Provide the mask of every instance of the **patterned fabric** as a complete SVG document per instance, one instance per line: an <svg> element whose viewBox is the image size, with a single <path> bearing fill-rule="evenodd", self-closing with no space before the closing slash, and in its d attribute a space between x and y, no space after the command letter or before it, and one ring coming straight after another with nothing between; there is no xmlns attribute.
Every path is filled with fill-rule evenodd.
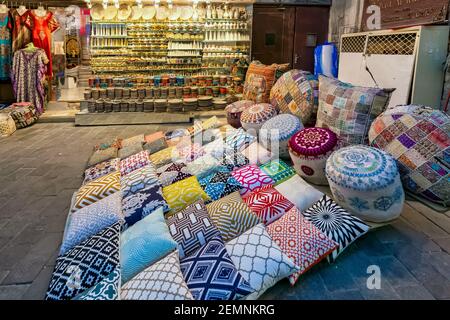
<svg viewBox="0 0 450 320"><path fill-rule="evenodd" d="M144 150L142 146L142 144L138 143L130 145L129 145L118 150L118 157L122 159L124 159L143 151Z"/></svg>
<svg viewBox="0 0 450 320"><path fill-rule="evenodd" d="M0 80L7 80L10 78L11 62L11 54L12 50L11 45L11 34L10 30L12 29L12 21L8 12L4 13L0 13Z"/></svg>
<svg viewBox="0 0 450 320"><path fill-rule="evenodd" d="M249 159L246 157L240 152L236 152L225 156L222 162L221 161L221 166L227 167L228 171L233 171L242 167L246 166L250 164Z"/></svg>
<svg viewBox="0 0 450 320"><path fill-rule="evenodd" d="M205 153L201 145L197 143L190 143L186 145L182 144L177 146L177 149L179 157L180 158L186 162L191 162L197 159L205 154Z"/></svg>
<svg viewBox="0 0 450 320"><path fill-rule="evenodd" d="M319 96L319 106L316 127L328 128L337 134L342 141L344 145L367 144L367 135L372 121L386 109L390 101L391 93L383 89L359 87L320 75L319 80L320 91Z"/></svg>
<svg viewBox="0 0 450 320"><path fill-rule="evenodd" d="M397 160L402 181L405 188L414 193L422 196L429 200L444 206L450 206L450 117L442 112L427 107L411 105L412 106L400 106L386 111L375 120L369 132L369 139L372 146L384 150L393 156Z"/></svg>
<svg viewBox="0 0 450 320"><path fill-rule="evenodd" d="M159 131L152 134L145 135L144 139L146 143L151 143L162 138L166 139L165 138L164 132L160 131Z"/></svg>
<svg viewBox="0 0 450 320"><path fill-rule="evenodd" d="M118 154L118 149L113 147L108 148L103 150L99 150L95 151L89 159L88 162L88 166L91 167L99 163L110 160L110 159L117 158Z"/></svg>
<svg viewBox="0 0 450 320"><path fill-rule="evenodd" d="M219 119L215 116L212 117L206 120L201 123L202 130L205 131L210 129L214 129L219 127Z"/></svg>
<svg viewBox="0 0 450 320"><path fill-rule="evenodd" d="M108 148L112 147L117 148L121 148L121 142L122 140L118 138L115 138L114 140L104 143L102 143L98 144L93 147L93 151L102 150L108 149Z"/></svg>
<svg viewBox="0 0 450 320"><path fill-rule="evenodd" d="M163 187L165 187L182 180L191 177L189 173L185 164L181 162L171 163L163 166L157 169L156 172L161 183Z"/></svg>
<svg viewBox="0 0 450 320"><path fill-rule="evenodd" d="M15 128L19 129L27 127L35 123L38 119L38 115L34 105L30 103L25 102L23 103L15 103L11 105L12 110L9 114L15 123Z"/></svg>
<svg viewBox="0 0 450 320"><path fill-rule="evenodd" d="M366 223L350 214L338 205L330 198L328 196L324 195L322 199L317 202L310 208L303 212L302 211L303 216L328 237L339 245L337 249L333 251L331 255L327 257L329 262L335 261L338 255L342 253L348 246L358 238L368 232L370 228Z"/></svg>
<svg viewBox="0 0 450 320"><path fill-rule="evenodd" d="M229 195L207 205L207 209L212 221L219 230L224 241L228 241L240 235L247 230L260 223L259 218L255 215L241 198L238 192L236 192Z"/></svg>
<svg viewBox="0 0 450 320"><path fill-rule="evenodd" d="M120 159L116 158L115 159L109 160L98 164L86 170L84 175L85 177L83 184L85 184L91 181L102 177L108 174L118 171L120 167Z"/></svg>
<svg viewBox="0 0 450 320"><path fill-rule="evenodd" d="M248 159L250 164L255 165L259 165L264 164L268 162L276 156L266 149L260 144L256 142L254 142L241 152Z"/></svg>
<svg viewBox="0 0 450 320"><path fill-rule="evenodd" d="M194 299L186 284L180 268L180 264L177 251L175 251L138 274L125 284L121 289L121 299L124 300L195 300Z"/></svg>
<svg viewBox="0 0 450 320"><path fill-rule="evenodd" d="M164 217L163 209L161 207L123 232L121 236L120 246L122 274L122 282L125 283L130 280L136 275L171 252L176 250L177 243L171 237L167 226Z"/></svg>
<svg viewBox="0 0 450 320"><path fill-rule="evenodd" d="M157 209L161 207L165 213L169 210L168 206L162 194L162 189L159 184L155 184L155 185L130 195L122 199L122 208L125 221L125 226L129 227L142 219Z"/></svg>
<svg viewBox="0 0 450 320"><path fill-rule="evenodd" d="M181 270L188 286L193 296L197 300L236 300L241 299L253 292L253 290L237 270L229 256L223 242L220 237L216 237L208 242L191 256L181 259Z"/></svg>
<svg viewBox="0 0 450 320"><path fill-rule="evenodd" d="M217 160L222 161L226 155L234 153L232 149L229 145L224 142L223 139L217 139L212 142L208 143L202 147L204 150L206 155L208 155L212 156L217 159Z"/></svg>
<svg viewBox="0 0 450 320"><path fill-rule="evenodd" d="M122 176L120 180L121 184L121 188L122 194L124 198L128 196L138 192L146 189L156 184L160 184L154 168L152 165L147 165L124 176Z"/></svg>
<svg viewBox="0 0 450 320"><path fill-rule="evenodd" d="M238 169L232 172L233 177L243 186L240 192L241 195L244 195L258 188L268 185L273 185L274 181L270 177L264 173L255 165L249 165Z"/></svg>
<svg viewBox="0 0 450 320"><path fill-rule="evenodd" d="M290 283L294 285L300 276L319 262L337 248L338 244L331 240L311 223L305 219L297 209L293 208L281 218L267 227L267 232L273 240L290 259L299 267L299 271L289 276Z"/></svg>
<svg viewBox="0 0 450 320"><path fill-rule="evenodd" d="M115 193L120 190L120 172L114 172L112 173L92 181L88 183L80 188L77 194L75 203L71 210L73 212L82 208L90 205L106 197Z"/></svg>
<svg viewBox="0 0 450 320"><path fill-rule="evenodd" d="M273 64L269 66L264 65L256 61L251 63L247 71L244 85L243 94L243 100L251 100L257 103L264 103L269 101L270 92L276 80L275 78L277 70L277 65Z"/></svg>
<svg viewBox="0 0 450 320"><path fill-rule="evenodd" d="M120 165L120 167L121 175L124 176L134 171L150 164L151 164L148 157L148 152L146 151L142 151L125 159L121 160Z"/></svg>
<svg viewBox="0 0 450 320"><path fill-rule="evenodd" d="M277 115L277 109L271 105L267 103L262 103L260 104L256 104L244 110L241 116L241 123L243 128L250 134L254 136L258 136L259 131L265 122Z"/></svg>
<svg viewBox="0 0 450 320"><path fill-rule="evenodd" d="M119 265L119 240L121 228L121 223L118 222L111 226L104 229L92 237L86 240L72 249L64 255L57 258L55 267L46 296L45 300L67 300L72 298L94 286L112 273Z"/></svg>
<svg viewBox="0 0 450 320"><path fill-rule="evenodd" d="M231 147L234 152L238 152L246 148L247 146L256 141L256 137L252 136L247 133L241 128L239 129L234 131L229 135L226 137L225 142Z"/></svg>
<svg viewBox="0 0 450 320"><path fill-rule="evenodd" d="M150 160L155 167L158 168L169 163L174 162L179 158L177 150L175 147L170 147L150 155Z"/></svg>
<svg viewBox="0 0 450 320"><path fill-rule="evenodd" d="M187 164L187 170L189 174L194 175L200 178L201 177L207 175L213 171L216 167L220 165L219 161L215 158L209 155L205 155Z"/></svg>
<svg viewBox="0 0 450 320"><path fill-rule="evenodd" d="M119 193L116 193L97 202L87 207L81 209L71 214L70 221L65 232L65 238L61 246L60 255L64 255L70 249L107 227L119 221L122 215L121 206L121 197Z"/></svg>
<svg viewBox="0 0 450 320"><path fill-rule="evenodd" d="M148 151L150 153L148 154L153 154L162 150L168 147L168 145L164 137L150 142L146 142L143 147L143 149Z"/></svg>
<svg viewBox="0 0 450 320"><path fill-rule="evenodd" d="M253 101L247 100L243 100L232 103L225 108L225 111L227 115L227 120L228 124L229 124L235 128L240 128L242 125L240 119L242 112L246 109L250 107L255 104Z"/></svg>
<svg viewBox="0 0 450 320"><path fill-rule="evenodd" d="M209 196L204 192L199 183L196 177L190 177L163 188L163 194L171 210L171 215L185 208L189 205L201 199L206 202L210 200Z"/></svg>
<svg viewBox="0 0 450 320"><path fill-rule="evenodd" d="M117 267L111 274L106 277L96 285L93 287L74 298L73 300L119 300L120 280L121 275L120 274L120 267Z"/></svg>
<svg viewBox="0 0 450 320"><path fill-rule="evenodd" d="M283 182L274 187L275 189L291 202L301 211L306 210L316 202L322 198L323 193L306 183L299 175L295 175Z"/></svg>
<svg viewBox="0 0 450 320"><path fill-rule="evenodd" d="M286 163L284 161L277 159L279 160L273 160L261 166L260 167L261 170L270 177L271 177L274 182L274 185L277 185L287 180L296 174L295 170Z"/></svg>
<svg viewBox="0 0 450 320"><path fill-rule="evenodd" d="M28 10L21 15L16 8L12 8L10 11L13 26L12 31L12 52L14 53L19 50L25 48L25 46L31 42L31 33L25 23L27 19L29 14Z"/></svg>
<svg viewBox="0 0 450 320"><path fill-rule="evenodd" d="M274 187L269 185L255 190L252 192L245 195L242 199L249 207L260 219L265 225L267 225L280 218L295 205L293 204L277 191Z"/></svg>
<svg viewBox="0 0 450 320"><path fill-rule="evenodd" d="M202 200L200 200L189 206L166 220L172 237L178 244L178 250L180 258L183 258L190 255L213 238L220 235L219 231L212 223L210 219L206 208Z"/></svg>
<svg viewBox="0 0 450 320"><path fill-rule="evenodd" d="M242 186L231 174L224 166L217 170L220 170L205 176L199 179L199 182L201 186L211 199L215 201L229 194L241 190Z"/></svg>
<svg viewBox="0 0 450 320"><path fill-rule="evenodd" d="M125 148L131 146L137 145L141 145L145 142L145 138L143 134L142 135L138 135L125 139L123 139L121 144L122 148Z"/></svg>
<svg viewBox="0 0 450 320"><path fill-rule="evenodd" d="M275 242L271 238L267 232L263 224L259 224L226 244L226 249L231 259L239 272L255 291L254 293L247 297L247 300L256 299L268 289L284 278L289 276L300 269L286 256Z"/></svg>

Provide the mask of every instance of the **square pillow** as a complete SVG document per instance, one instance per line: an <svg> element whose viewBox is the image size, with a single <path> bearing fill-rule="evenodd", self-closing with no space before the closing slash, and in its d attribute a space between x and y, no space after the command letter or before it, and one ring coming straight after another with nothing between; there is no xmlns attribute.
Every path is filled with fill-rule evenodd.
<svg viewBox="0 0 450 320"><path fill-rule="evenodd" d="M158 152L168 147L168 145L164 137L160 138L151 142L146 142L143 147L144 150L146 150L151 154Z"/></svg>
<svg viewBox="0 0 450 320"><path fill-rule="evenodd" d="M210 129L203 131L199 134L193 137L193 141L199 143L200 143L204 146L207 144L218 140L223 142L223 136L222 132L218 129Z"/></svg>
<svg viewBox="0 0 450 320"><path fill-rule="evenodd" d="M196 175L194 176L201 177L210 174L216 167L220 165L220 162L215 158L209 155L205 155L187 164L187 171L192 175Z"/></svg>
<svg viewBox="0 0 450 320"><path fill-rule="evenodd" d="M119 192L98 201L89 206L76 211L71 215L69 224L68 224L64 240L61 246L60 255L62 255L75 246L107 227L121 220L122 216L121 203L121 196Z"/></svg>
<svg viewBox="0 0 450 320"><path fill-rule="evenodd" d="M242 199L249 207L260 219L266 226L282 216L295 205L292 203L277 191L274 187L269 185L256 189L251 192L246 194Z"/></svg>
<svg viewBox="0 0 450 320"><path fill-rule="evenodd" d="M328 128L338 135L343 145L368 144L368 132L372 123L375 118L385 111L390 101L393 89L386 89L359 87L320 75L319 78L319 104L317 118L316 127Z"/></svg>
<svg viewBox="0 0 450 320"><path fill-rule="evenodd" d="M207 205L207 209L212 221L219 230L224 241L228 241L240 235L249 229L255 226L261 222L257 216L253 213L247 205L241 198L238 192L235 192L227 196L211 203Z"/></svg>
<svg viewBox="0 0 450 320"><path fill-rule="evenodd" d="M177 182L171 185L167 186L163 188L163 194L168 204L170 209L170 213L173 214L185 208L200 199L206 202L210 200L209 196L204 192L195 176L194 176Z"/></svg>
<svg viewBox="0 0 450 320"><path fill-rule="evenodd" d="M190 136L193 136L199 133L203 130L202 126L202 122L200 121L194 121L194 125L189 127L186 129Z"/></svg>
<svg viewBox="0 0 450 320"><path fill-rule="evenodd" d="M153 165L157 168L170 163L175 162L179 159L179 154L178 156L177 148L173 147L169 147L150 155L150 160Z"/></svg>
<svg viewBox="0 0 450 320"><path fill-rule="evenodd" d="M220 122L216 115L202 122L201 125L203 130L214 129L219 127Z"/></svg>
<svg viewBox="0 0 450 320"><path fill-rule="evenodd" d="M329 262L334 262L339 255L352 243L357 239L369 231L370 227L360 219L352 215L333 201L333 200L326 195L324 195L322 199L317 202L310 208L302 212L303 216L317 228L340 246L335 250L327 258Z"/></svg>
<svg viewBox="0 0 450 320"><path fill-rule="evenodd" d="M267 163L260 166L260 169L274 180L274 185L277 185L287 180L296 174L295 170L293 168L283 161L279 159L275 160L273 160Z"/></svg>
<svg viewBox="0 0 450 320"><path fill-rule="evenodd" d="M225 138L225 141L231 149L235 152L241 151L251 144L257 140L256 137L253 136L247 133L244 129L240 128L231 133L230 135Z"/></svg>
<svg viewBox="0 0 450 320"><path fill-rule="evenodd" d="M85 175L84 173L85 178L83 184L83 185L91 181L99 178L104 176L108 174L119 170L120 166L120 161L119 157L114 159L108 160L95 165L85 170Z"/></svg>
<svg viewBox="0 0 450 320"><path fill-rule="evenodd" d="M176 147L179 145L183 145L192 143L191 136L183 136L179 137L175 137L171 139L166 140L168 147Z"/></svg>
<svg viewBox="0 0 450 320"><path fill-rule="evenodd" d="M145 141L145 138L143 134L139 135L138 135L125 139L123 139L121 143L121 148L124 148L135 145L143 145Z"/></svg>
<svg viewBox="0 0 450 320"><path fill-rule="evenodd" d="M126 197L133 194L157 184L159 185L159 180L156 174L154 167L150 164L149 164L126 175L121 177L120 182L121 180L121 189L123 197Z"/></svg>
<svg viewBox="0 0 450 320"><path fill-rule="evenodd" d="M274 158L274 154L266 149L258 143L254 142L242 151L242 153L245 157L249 159L249 164L260 165L265 164Z"/></svg>
<svg viewBox="0 0 450 320"><path fill-rule="evenodd" d="M226 167L219 167L216 171L199 179L199 183L203 189L213 201L218 200L223 197L236 191L240 191L242 186L231 174Z"/></svg>
<svg viewBox="0 0 450 320"><path fill-rule="evenodd" d="M165 139L165 135L163 131L159 131L151 134L145 135L144 139L146 143L151 143L162 138L163 138Z"/></svg>
<svg viewBox="0 0 450 320"><path fill-rule="evenodd" d="M252 61L247 71L244 85L243 94L243 100L250 100L256 103L268 103L270 96L270 92L272 88L276 81L276 73L278 69L278 65L274 64L270 65L265 65L257 61Z"/></svg>
<svg viewBox="0 0 450 320"><path fill-rule="evenodd" d="M154 263L173 251L176 250L177 244L171 237L164 218L163 208L159 207L158 209L123 232L120 239L120 259L122 274L122 282L125 283Z"/></svg>
<svg viewBox="0 0 450 320"><path fill-rule="evenodd" d="M275 189L279 192L286 198L290 201L301 211L306 210L323 197L323 193L319 191L310 185L299 176L295 175L279 185L275 186Z"/></svg>
<svg viewBox="0 0 450 320"><path fill-rule="evenodd" d="M144 150L141 143L137 143L135 144L129 145L118 150L118 156L120 159L124 159L143 151Z"/></svg>
<svg viewBox="0 0 450 320"><path fill-rule="evenodd" d="M170 163L161 167L156 170L156 173L162 186L164 187L192 176L188 171L186 166L187 165L181 162L175 163Z"/></svg>
<svg viewBox="0 0 450 320"><path fill-rule="evenodd" d="M268 289L282 279L287 277L299 270L292 260L288 257L272 239L266 230L263 224L259 224L238 237L230 241L226 245L226 249L231 259L239 272L255 291L255 292L248 296L246 300L252 300L256 299Z"/></svg>
<svg viewBox="0 0 450 320"><path fill-rule="evenodd" d="M221 165L227 167L229 171L233 171L242 167L246 166L250 164L249 159L245 157L242 153L238 152L234 153L235 152L226 155L221 163Z"/></svg>
<svg viewBox="0 0 450 320"><path fill-rule="evenodd" d="M114 147L110 147L110 148L95 151L91 156L88 161L88 167L91 167L99 163L118 157L118 148Z"/></svg>
<svg viewBox="0 0 450 320"><path fill-rule="evenodd" d="M90 205L119 191L120 191L120 173L117 171L92 181L91 181L80 188L78 191L74 205L71 210L73 212L83 208Z"/></svg>
<svg viewBox="0 0 450 320"><path fill-rule="evenodd" d="M195 300L237 300L245 297L254 291L249 285L238 271L234 265L228 254L224 244L220 237L216 237L209 241L192 255L180 260L180 267L186 282Z"/></svg>
<svg viewBox="0 0 450 320"><path fill-rule="evenodd" d="M166 220L172 237L178 244L178 250L180 258L183 258L190 255L213 238L220 235L219 231L210 220L208 213L203 201L200 200L191 205Z"/></svg>
<svg viewBox="0 0 450 320"><path fill-rule="evenodd" d="M181 160L187 163L191 162L197 159L205 154L203 148L200 144L196 143L191 143L189 140L189 143L182 143L177 145L177 149L179 157Z"/></svg>
<svg viewBox="0 0 450 320"><path fill-rule="evenodd" d="M125 221L125 227L127 228L144 218L160 207L161 207L165 213L169 210L167 203L164 198L162 194L162 189L159 184L155 184L155 185L123 198L122 201L122 206L123 214Z"/></svg>
<svg viewBox="0 0 450 320"><path fill-rule="evenodd" d="M292 286L295 284L299 277L301 275L318 263L336 249L338 245L303 217L297 208L293 208L281 218L268 226L267 231L273 240L290 259L299 267L299 271L289 276L289 280Z"/></svg>
<svg viewBox="0 0 450 320"><path fill-rule="evenodd" d="M151 164L148 157L148 152L146 151L142 151L125 159L121 160L120 165L120 171L122 176L126 175L134 171L150 164Z"/></svg>
<svg viewBox="0 0 450 320"><path fill-rule="evenodd" d="M181 272L179 259L177 251L175 251L147 268L135 276L121 288L121 300L194 300Z"/></svg>
<svg viewBox="0 0 450 320"><path fill-rule="evenodd" d="M244 195L258 188L268 185L273 185L274 181L270 177L264 173L255 165L247 165L247 166L237 169L232 172L233 177L243 186L240 192L241 195Z"/></svg>
<svg viewBox="0 0 450 320"><path fill-rule="evenodd" d="M110 147L119 148L121 147L121 143L122 139L116 138L108 142L98 144L93 147L93 151L102 150L104 150L110 148Z"/></svg>
<svg viewBox="0 0 450 320"><path fill-rule="evenodd" d="M67 300L71 299L96 285L111 274L119 265L119 243L121 227L121 223L118 222L104 229L95 235L84 241L70 250L65 255L57 257L55 268L46 295L46 300Z"/></svg>
<svg viewBox="0 0 450 320"><path fill-rule="evenodd" d="M217 139L204 145L203 148L205 152L205 154L212 156L218 160L221 161L224 159L225 155L234 153L230 147L222 140L224 139Z"/></svg>
<svg viewBox="0 0 450 320"><path fill-rule="evenodd" d="M72 300L87 300L92 301L97 300L106 301L119 300L120 282L121 275L120 272L120 266L117 266L114 271L102 280L96 285L79 295Z"/></svg>

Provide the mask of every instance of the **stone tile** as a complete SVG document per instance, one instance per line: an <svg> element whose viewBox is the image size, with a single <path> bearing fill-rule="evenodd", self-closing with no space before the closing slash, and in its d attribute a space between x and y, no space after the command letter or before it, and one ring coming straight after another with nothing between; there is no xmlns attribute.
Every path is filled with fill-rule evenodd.
<svg viewBox="0 0 450 320"><path fill-rule="evenodd" d="M53 271L53 266L44 266L36 278L28 289L22 297L22 299L33 300L43 300L47 291L51 278Z"/></svg>
<svg viewBox="0 0 450 320"><path fill-rule="evenodd" d="M420 229L424 233L428 236L433 239L446 238L449 234L443 229L435 224L417 211L411 207L405 205L406 210L403 211L402 216L403 218L408 220L408 222Z"/></svg>
<svg viewBox="0 0 450 320"><path fill-rule="evenodd" d="M17 263L31 250L32 246L31 244L18 244L10 243L3 247L0 251L0 269L12 270Z"/></svg>
<svg viewBox="0 0 450 320"><path fill-rule="evenodd" d="M340 267L339 260L334 264L325 266L321 269L320 274L323 281L327 290L333 293L336 291L348 291L359 288L354 281L350 273L344 267Z"/></svg>
<svg viewBox="0 0 450 320"><path fill-rule="evenodd" d="M0 286L0 300L21 300L23 296L30 287L30 284L25 284L23 285L16 285L4 286Z"/></svg>
<svg viewBox="0 0 450 320"><path fill-rule="evenodd" d="M442 253L431 253L430 256L430 262L437 271L449 280L450 280L450 255L444 252L440 252Z"/></svg>
<svg viewBox="0 0 450 320"><path fill-rule="evenodd" d="M295 300L325 300L330 299L330 293L326 288L323 280L320 275L320 268L313 268L305 274L300 277L295 286L288 289L280 298L284 299Z"/></svg>
<svg viewBox="0 0 450 320"><path fill-rule="evenodd" d="M431 293L422 286L420 285L414 285L416 286L399 287L395 288L396 293L397 292L401 299L406 300L435 300L435 299Z"/></svg>
<svg viewBox="0 0 450 320"><path fill-rule="evenodd" d="M8 275L10 271L8 270L0 270L0 285L3 281Z"/></svg>
<svg viewBox="0 0 450 320"><path fill-rule="evenodd" d="M435 239L434 241L441 247L443 251L448 252L446 253L450 254L450 236L449 238Z"/></svg>
<svg viewBox="0 0 450 320"><path fill-rule="evenodd" d="M364 298L359 290L348 290L344 291L336 291L331 293L331 299L336 300L364 300Z"/></svg>

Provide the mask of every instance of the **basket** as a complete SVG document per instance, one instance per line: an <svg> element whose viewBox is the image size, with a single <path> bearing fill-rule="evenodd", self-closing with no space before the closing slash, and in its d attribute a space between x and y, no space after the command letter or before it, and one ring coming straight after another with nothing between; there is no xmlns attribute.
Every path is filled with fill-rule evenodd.
<svg viewBox="0 0 450 320"><path fill-rule="evenodd" d="M5 113L6 114L0 114L0 136L2 137L6 137L12 135L16 130L16 126L14 121L10 115Z"/></svg>

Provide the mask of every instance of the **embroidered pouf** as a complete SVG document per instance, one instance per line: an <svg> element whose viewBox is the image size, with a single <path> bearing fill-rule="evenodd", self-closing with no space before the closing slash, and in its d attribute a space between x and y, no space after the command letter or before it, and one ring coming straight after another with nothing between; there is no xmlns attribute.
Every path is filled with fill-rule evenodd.
<svg viewBox="0 0 450 320"><path fill-rule="evenodd" d="M270 119L277 115L277 109L271 105L266 103L262 103L260 104L256 104L246 109L242 112L241 119L241 123L243 128L250 134L254 136L258 136L259 131L264 123Z"/></svg>
<svg viewBox="0 0 450 320"><path fill-rule="evenodd" d="M328 158L337 147L338 140L336 135L331 130L323 128L306 128L293 135L289 141L289 153L297 173L309 182L319 185L327 185L328 183L325 174L325 166Z"/></svg>
<svg viewBox="0 0 450 320"><path fill-rule="evenodd" d="M303 124L297 117L290 114L280 114L267 121L261 128L260 133L260 141L262 145L276 155L279 155L279 157L289 159L288 144L289 139L296 133L303 128Z"/></svg>
<svg viewBox="0 0 450 320"><path fill-rule="evenodd" d="M405 188L415 194L422 196L431 201L447 207L450 205L450 117L443 112L422 106L410 105L408 106L400 106L388 110L379 116L373 123L369 132L369 140L372 146L384 150L393 156L397 161L402 181Z"/></svg>
<svg viewBox="0 0 450 320"><path fill-rule="evenodd" d="M255 104L253 101L247 100L242 100L233 103L227 106L225 109L227 116L227 120L228 124L235 128L239 128L242 126L240 118L243 111L248 108Z"/></svg>
<svg viewBox="0 0 450 320"><path fill-rule="evenodd" d="M402 211L405 197L398 169L395 160L388 154L381 150L361 145L356 145L340 149L331 154L326 164L326 174L331 190L336 201L340 206L345 208L358 217L365 220L378 223L390 221L398 217Z"/></svg>

